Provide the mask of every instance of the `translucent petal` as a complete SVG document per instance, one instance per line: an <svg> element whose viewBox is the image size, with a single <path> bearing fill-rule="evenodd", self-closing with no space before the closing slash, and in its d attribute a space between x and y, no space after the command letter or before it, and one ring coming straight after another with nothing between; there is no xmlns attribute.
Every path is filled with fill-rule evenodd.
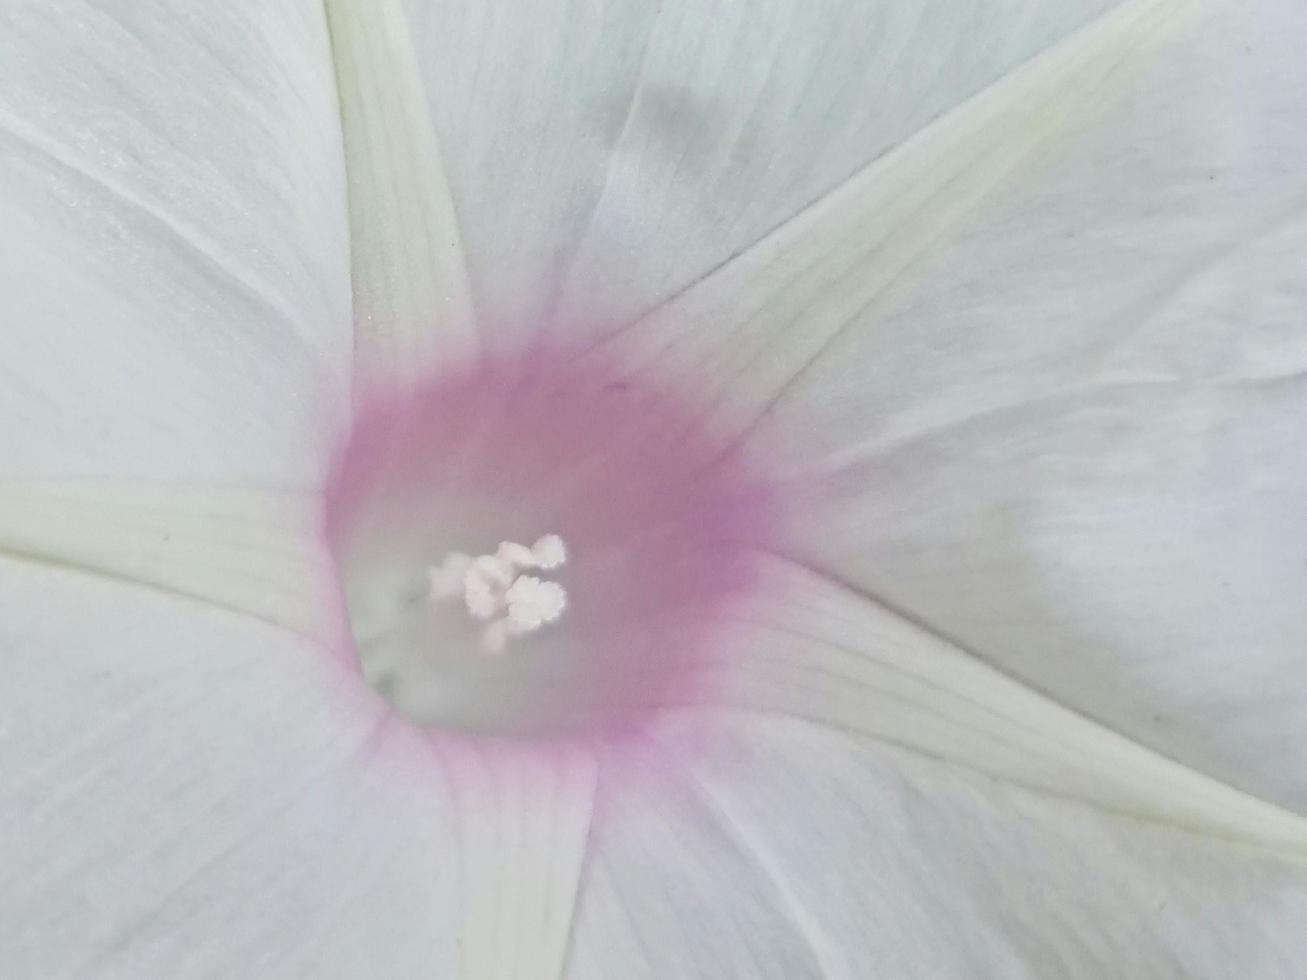
<svg viewBox="0 0 1307 980"><path fill-rule="evenodd" d="M581 746L535 748L433 737L395 718L330 649L252 619L82 573L0 558L0 644L7 653L0 726L0 859L15 883L0 899L0 948L11 976L224 976L253 971L268 976L533 978L559 975L590 816L595 762Z"/></svg>
<svg viewBox="0 0 1307 980"><path fill-rule="evenodd" d="M571 931L577 886L586 853L596 775L594 751L585 745L536 746L439 738L435 744L452 789L460 879L460 916L455 922L460 950L458 977L527 980L561 977Z"/></svg>
<svg viewBox="0 0 1307 980"><path fill-rule="evenodd" d="M663 730L667 747L695 759L668 808L690 815L672 834L657 837L657 858L647 858L642 834L627 853L607 857L622 869L621 892L628 923L591 906L609 898L598 861L584 883L576 947L577 976L659 976L676 954L658 943L657 925L673 917L696 939L695 964L705 975L855 978L884 975L914 980L948 980L987 976L1032 980L1058 976L1168 978L1293 977L1306 950L1300 924L1307 911L1307 872L1204 838L1115 816L982 778L953 766L783 719L688 715ZM768 907L779 910L781 922L757 922L743 937L726 929L695 931L699 920L740 922ZM748 871L711 876L724 855L747 855ZM625 833L634 834L652 819L636 808L620 815ZM628 956L628 931L650 936L642 955ZM688 869L673 877L662 870L669 865Z"/></svg>
<svg viewBox="0 0 1307 980"><path fill-rule="evenodd" d="M674 364L697 381L704 378L718 394L718 425L747 437L840 338L876 329L898 291L933 288L914 268L1016 174L1024 163L1072 128L1100 115L1102 100L1122 96L1122 67L1155 58L1158 39L1174 36L1183 0L1132 0L1023 64L894 148L740 256L640 321L606 338L605 354L636 363ZM864 437L864 430L850 426L826 432L823 443L844 445ZM839 362L856 383L883 370L876 362Z"/></svg>
<svg viewBox="0 0 1307 980"><path fill-rule="evenodd" d="M0 473L25 477L87 475L306 485L320 480L326 452L346 406L349 353L348 246L337 109L321 7L307 0L275 5L245 0L204 9L182 2L140 4L66 2L8 5L0 32L0 313L0 404L5 450Z"/></svg>
<svg viewBox="0 0 1307 980"><path fill-rule="evenodd" d="M378 704L323 648L281 629L153 592L79 573L4 559L0 561L0 645L5 651L6 680L0 692L0 763L6 775L0 794L0 855L11 883L0 898L0 941L7 973L16 977L95 976L343 975L377 977L430 976L431 965L452 958L453 934L438 927L455 907L447 800L435 765L419 766L420 750L388 727Z"/></svg>
<svg viewBox="0 0 1307 980"><path fill-rule="evenodd" d="M892 0L707 4L691 0L533 0L468 4L452 0L405 0L468 254L469 273L484 328L492 337L516 336L548 326L571 336L627 321L747 247L861 166L1109 5L1109 0L896 3Z"/></svg>
<svg viewBox="0 0 1307 980"><path fill-rule="evenodd" d="M325 642L339 641L342 634L339 588L321 533L321 501L312 493L170 483L99 479L34 481L0 480L0 553L77 569L163 590L270 622Z"/></svg>
<svg viewBox="0 0 1307 980"><path fill-rule="evenodd" d="M718 424L766 450L812 500L782 551L892 605L1068 704L1180 760L1301 810L1307 798L1301 762L1307 689L1300 656L1307 643L1307 526L1296 503L1307 491L1303 259L1307 101L1300 50L1307 41L1307 13L1299 3L1263 0L1253 4L1126 3L936 121L769 238L607 345L635 362L656 361L719 385Z"/></svg>
<svg viewBox="0 0 1307 980"><path fill-rule="evenodd" d="M837 729L890 742L1015 783L1116 813L1246 845L1307 866L1307 818L1265 803L1163 757L1067 709L904 619L901 615L823 576L779 559L772 564L771 604L736 632L739 649L723 649L717 684L705 684L702 703L807 719Z"/></svg>
<svg viewBox="0 0 1307 980"><path fill-rule="evenodd" d="M666 977L746 977L764 980L813 980L823 977L821 960L806 945L801 925L794 921L794 910L756 859L702 799L680 771L648 758L635 762L613 758L604 767L614 778L602 781L566 976L570 980L602 980L615 976L654 980Z"/></svg>
<svg viewBox="0 0 1307 980"><path fill-rule="evenodd" d="M835 346L775 410L813 438L794 452L799 470L832 491L797 537L793 553L889 601L1058 699L1207 772L1306 811L1307 678L1301 654L1307 647L1307 522L1299 502L1307 497L1307 292L1301 272L1307 251L1307 183L1297 162L1307 154L1307 81L1299 54L1307 39L1307 11L1299 4L1232 6L1186 42L1183 34L1140 79L1137 94L1032 167L951 247L920 268L920 281L934 283ZM877 364L872 377L851 375L849 364ZM835 447L824 434L858 432Z"/></svg>
<svg viewBox="0 0 1307 980"><path fill-rule="evenodd" d="M360 3L355 0L331 0L326 5L330 23L348 172L355 333L355 387L364 390L412 381L437 364L465 358L476 349L475 326L460 234L443 168L442 157L419 79L407 20L394 0Z"/></svg>

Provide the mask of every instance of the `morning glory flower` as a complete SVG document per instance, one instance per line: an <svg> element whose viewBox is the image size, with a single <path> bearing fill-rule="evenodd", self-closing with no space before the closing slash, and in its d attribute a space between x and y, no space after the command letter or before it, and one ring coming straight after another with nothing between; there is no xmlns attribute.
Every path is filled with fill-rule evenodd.
<svg viewBox="0 0 1307 980"><path fill-rule="evenodd" d="M0 973L7 977L750 978L857 977L1296 977L1307 951L1307 797L1301 748L1307 735L1307 413L1304 308L1307 10L1296 0L1094 0L973 2L527 3L31 0L0 8L0 425L0 643L7 669L0 691Z"/></svg>

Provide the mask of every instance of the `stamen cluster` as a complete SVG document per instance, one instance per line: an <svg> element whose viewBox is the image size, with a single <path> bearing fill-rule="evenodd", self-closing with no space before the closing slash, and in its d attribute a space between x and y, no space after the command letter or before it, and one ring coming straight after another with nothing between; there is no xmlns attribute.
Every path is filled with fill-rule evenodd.
<svg viewBox="0 0 1307 980"><path fill-rule="evenodd" d="M567 592L560 583L520 572L531 569L549 571L563 566L567 559L566 545L557 534L546 534L529 547L510 541L501 542L494 553L472 556L462 552L452 552L438 565L428 569L429 599L441 601L461 597L470 616L487 624L482 632L480 646L483 652L494 655L503 653L510 639L524 636L560 618L567 604Z"/></svg>

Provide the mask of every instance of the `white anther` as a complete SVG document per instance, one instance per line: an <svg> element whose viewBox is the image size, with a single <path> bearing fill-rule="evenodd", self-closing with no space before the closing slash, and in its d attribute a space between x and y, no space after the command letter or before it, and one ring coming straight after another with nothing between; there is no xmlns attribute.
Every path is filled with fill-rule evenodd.
<svg viewBox="0 0 1307 980"><path fill-rule="evenodd" d="M511 563L495 555L483 555L474 559L468 575L477 577L493 585L500 585L506 588L511 584L515 576L515 569Z"/></svg>
<svg viewBox="0 0 1307 980"><path fill-rule="evenodd" d="M535 566L546 570L563 565L566 561L567 553L563 540L557 534L548 534L537 540L531 550Z"/></svg>
<svg viewBox="0 0 1307 980"><path fill-rule="evenodd" d="M511 633L518 635L535 630L545 623L552 622L560 616L566 605L566 593L562 586L555 582L542 580L533 576L524 575L518 577L506 594Z"/></svg>
<svg viewBox="0 0 1307 980"><path fill-rule="evenodd" d="M531 575L518 575L519 569L551 569L563 565L567 558L566 548L558 534L542 536L531 548L511 541L501 542L495 553L473 557L461 552L449 553L438 566L428 569L429 596L433 599L451 599L461 594L466 610L473 618L487 622L481 636L480 647L488 654L502 654L510 638L523 636L560 617L566 606L566 592L561 584Z"/></svg>
<svg viewBox="0 0 1307 980"><path fill-rule="evenodd" d="M505 609L504 590L470 572L465 578L463 591L464 603L469 613L476 619L490 619Z"/></svg>
<svg viewBox="0 0 1307 980"><path fill-rule="evenodd" d="M524 545L506 541L500 543L496 552L496 557L505 562L520 568L535 568L536 562L531 549Z"/></svg>

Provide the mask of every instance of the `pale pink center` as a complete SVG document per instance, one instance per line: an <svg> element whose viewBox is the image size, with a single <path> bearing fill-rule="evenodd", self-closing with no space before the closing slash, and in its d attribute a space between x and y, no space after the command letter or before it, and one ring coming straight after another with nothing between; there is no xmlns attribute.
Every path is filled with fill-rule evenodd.
<svg viewBox="0 0 1307 980"><path fill-rule="evenodd" d="M725 633L754 589L753 555L771 537L777 516L776 496L738 454L708 436L693 395L657 381L583 363L572 351L539 348L433 378L416 393L366 404L339 459L328 503L328 533L341 570L356 647L364 675L399 711L423 725L521 734L627 728L667 703L692 699L725 650Z"/></svg>

